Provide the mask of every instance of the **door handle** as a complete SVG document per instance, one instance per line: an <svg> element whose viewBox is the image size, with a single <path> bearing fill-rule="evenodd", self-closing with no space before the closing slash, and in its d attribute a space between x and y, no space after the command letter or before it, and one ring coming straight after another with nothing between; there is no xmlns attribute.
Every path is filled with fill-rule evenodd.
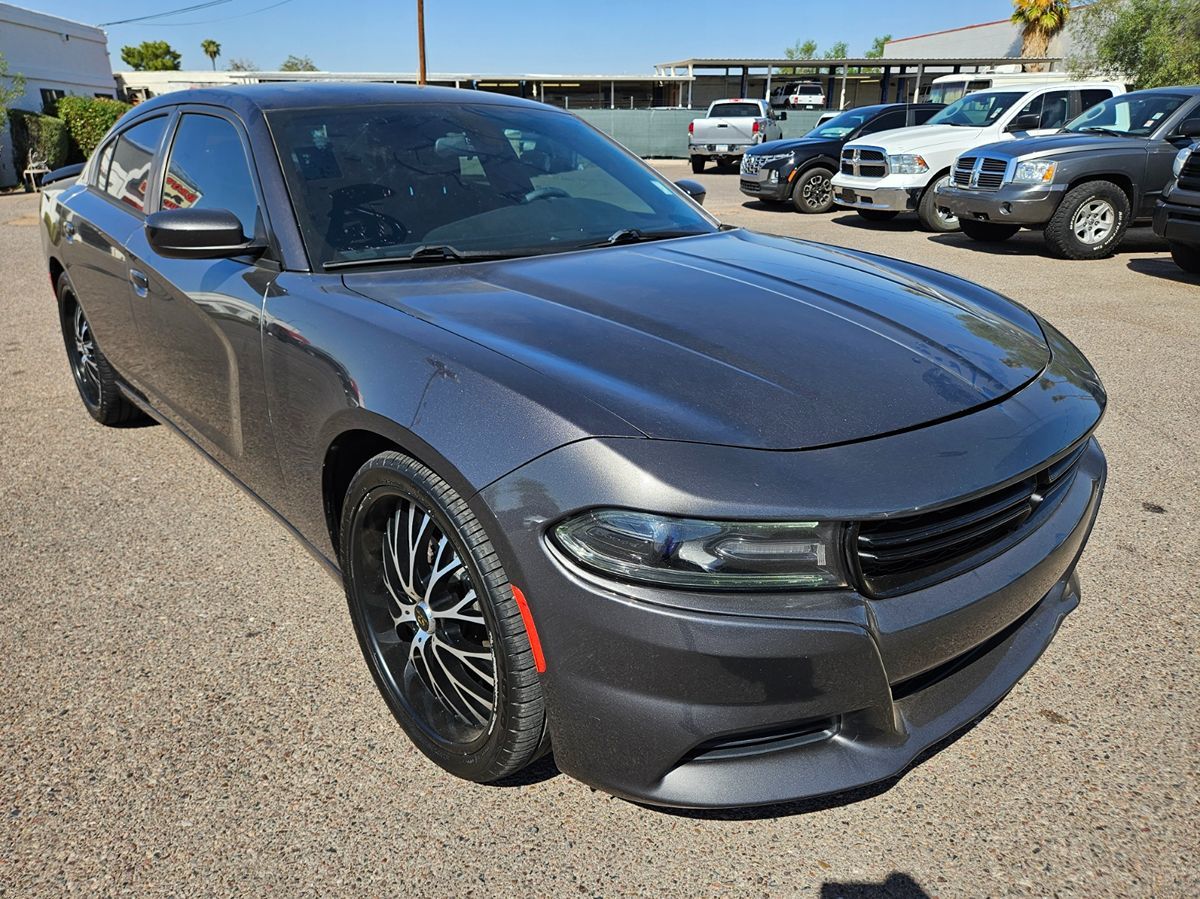
<svg viewBox="0 0 1200 899"><path fill-rule="evenodd" d="M140 297L146 297L148 293L149 283L147 276L142 272L136 269L130 269L128 276L135 293Z"/></svg>

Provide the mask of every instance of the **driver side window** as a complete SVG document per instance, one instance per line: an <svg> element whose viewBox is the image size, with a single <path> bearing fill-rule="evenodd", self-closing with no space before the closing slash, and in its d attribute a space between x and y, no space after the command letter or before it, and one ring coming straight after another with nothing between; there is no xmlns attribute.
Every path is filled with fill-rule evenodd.
<svg viewBox="0 0 1200 899"><path fill-rule="evenodd" d="M189 113L182 116L171 147L162 194L161 208L225 209L234 213L241 223L244 235L253 236L257 228L258 201L248 163L238 132L229 121L210 115Z"/></svg>

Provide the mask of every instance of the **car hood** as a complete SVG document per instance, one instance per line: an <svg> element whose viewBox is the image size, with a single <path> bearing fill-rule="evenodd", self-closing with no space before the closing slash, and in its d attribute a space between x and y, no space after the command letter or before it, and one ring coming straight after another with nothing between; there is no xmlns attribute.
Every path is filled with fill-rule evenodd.
<svg viewBox="0 0 1200 899"><path fill-rule="evenodd" d="M885 131L855 140L846 146L875 147L884 148L888 153L921 152L929 152L941 149L965 148L973 146L985 129L972 127L947 125L920 125Z"/></svg>
<svg viewBox="0 0 1200 899"><path fill-rule="evenodd" d="M972 149L971 156L986 155L1002 158L1025 158L1067 154L1076 152L1091 154L1116 150L1126 152L1147 149L1147 142L1141 138L1115 137L1097 134L1059 133L1044 136L997 142Z"/></svg>
<svg viewBox="0 0 1200 899"><path fill-rule="evenodd" d="M771 155L801 151L808 154L814 155L822 153L830 153L836 155L841 145L840 141L824 138L793 138L766 142L756 146L747 151L747 155Z"/></svg>
<svg viewBox="0 0 1200 899"><path fill-rule="evenodd" d="M859 440L949 418L1000 399L1029 383L1050 361L1045 338L1031 313L975 285L898 261L739 230L703 236L506 261L345 275L345 286L507 356L564 386L563 403L589 397L652 438L771 449L797 449Z"/></svg>

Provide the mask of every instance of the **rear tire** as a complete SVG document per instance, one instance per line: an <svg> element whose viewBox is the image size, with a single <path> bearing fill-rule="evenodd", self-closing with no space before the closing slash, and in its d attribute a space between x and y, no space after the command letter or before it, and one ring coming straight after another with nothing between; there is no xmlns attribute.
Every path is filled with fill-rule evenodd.
<svg viewBox="0 0 1200 899"><path fill-rule="evenodd" d="M351 616L365 660L390 710L419 750L451 774L477 782L491 782L512 775L542 755L549 747L543 693L520 609L495 550L483 528L460 495L430 468L407 455L388 451L371 458L355 475L347 492L341 524L339 554Z"/></svg>
<svg viewBox="0 0 1200 899"><path fill-rule="evenodd" d="M960 224L958 218L952 214L940 212L937 207L936 188L940 185L949 183L949 172L929 184L925 189L918 205L917 214L923 228L928 231L936 233L949 233L959 230Z"/></svg>
<svg viewBox="0 0 1200 899"><path fill-rule="evenodd" d="M854 209L858 215L867 221L876 222L882 222L889 221L895 218L900 214L897 211L864 209Z"/></svg>
<svg viewBox="0 0 1200 899"><path fill-rule="evenodd" d="M146 421L147 417L141 410L127 399L120 389L118 376L99 347L86 315L65 274L59 276L57 288L61 327L73 379L85 408L96 421L106 426L122 426Z"/></svg>
<svg viewBox="0 0 1200 899"><path fill-rule="evenodd" d="M1176 265L1184 271L1194 274L1200 274L1200 247L1193 245L1182 244L1177 242L1171 242L1169 246L1172 258Z"/></svg>
<svg viewBox="0 0 1200 899"><path fill-rule="evenodd" d="M700 174L704 171L706 159L701 156L693 156L690 157L691 169L694 174Z"/></svg>
<svg viewBox="0 0 1200 899"><path fill-rule="evenodd" d="M1045 228L1045 241L1051 253L1060 258L1075 260L1089 260L1111 256L1123 238L1130 221L1130 201L1124 191L1112 182L1099 180L1081 184L1067 193Z"/></svg>
<svg viewBox="0 0 1200 899"><path fill-rule="evenodd" d="M973 240L983 242L1004 242L1013 236L1020 230L1020 226L966 219L960 219L959 224L964 235Z"/></svg>
<svg viewBox="0 0 1200 899"><path fill-rule="evenodd" d="M834 203L831 179L834 173L830 170L821 166L814 166L801 173L797 178L792 190L791 201L796 211L807 214L822 214L830 211Z"/></svg>

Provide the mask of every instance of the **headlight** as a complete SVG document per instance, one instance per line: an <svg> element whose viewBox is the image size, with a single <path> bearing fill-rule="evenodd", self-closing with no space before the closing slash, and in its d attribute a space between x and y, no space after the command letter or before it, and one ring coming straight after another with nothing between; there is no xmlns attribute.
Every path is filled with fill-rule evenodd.
<svg viewBox="0 0 1200 899"><path fill-rule="evenodd" d="M1174 159L1172 168L1173 176L1177 179L1180 177L1183 167L1193 150L1193 147L1187 147L1178 151Z"/></svg>
<svg viewBox="0 0 1200 899"><path fill-rule="evenodd" d="M919 174L929 171L925 160L919 155L911 154L888 155L889 171L895 174Z"/></svg>
<svg viewBox="0 0 1200 899"><path fill-rule="evenodd" d="M1016 166L1013 180L1017 182L1030 183L1049 182L1053 180L1056 169L1056 163L1051 161L1037 160L1020 162Z"/></svg>
<svg viewBox="0 0 1200 899"><path fill-rule="evenodd" d="M619 509L600 509L583 513L556 526L552 532L555 543L580 564L618 578L677 587L720 589L808 589L844 587L847 582L841 559L839 524L811 522L773 522L755 523L685 519Z"/></svg>

